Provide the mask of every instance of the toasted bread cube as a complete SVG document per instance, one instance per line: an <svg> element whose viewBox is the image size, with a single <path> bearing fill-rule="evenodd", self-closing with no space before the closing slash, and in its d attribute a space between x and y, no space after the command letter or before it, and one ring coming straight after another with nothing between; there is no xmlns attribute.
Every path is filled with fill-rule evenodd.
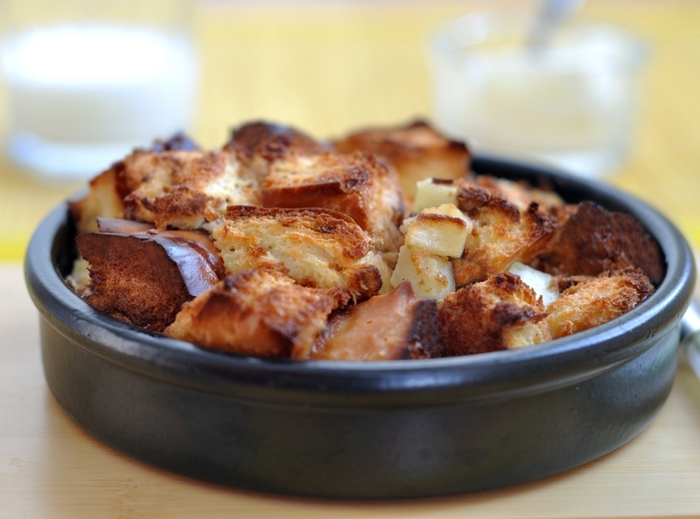
<svg viewBox="0 0 700 519"><path fill-rule="evenodd" d="M404 245L400 250L397 264L391 276L391 284L395 287L406 280L410 283L416 296L423 298L436 299L441 299L451 292L455 290L455 283L451 264L447 257L434 254L422 249L414 249Z"/></svg>
<svg viewBox="0 0 700 519"><path fill-rule="evenodd" d="M466 240L464 254L453 262L456 285L461 286L483 280L494 274L505 272L515 262L529 263L531 258L545 247L547 239L555 229L552 217L541 212L537 203L533 202L523 211L496 192L462 182L458 183L460 188L458 195L459 207L474 223L472 231Z"/></svg>
<svg viewBox="0 0 700 519"><path fill-rule="evenodd" d="M137 150L115 166L124 180L128 193L124 198L125 216L130 219L153 223L159 228L170 227L196 229L221 217L225 212L228 205L253 205L260 203L258 180L238 162L233 154L227 152L175 151L154 152Z"/></svg>
<svg viewBox="0 0 700 519"><path fill-rule="evenodd" d="M630 214L609 211L594 202L584 201L573 208L570 215L548 243L546 249L531 263L535 268L557 275L585 275L594 276L609 270L617 270L629 267L639 267L653 283L659 283L663 277L665 265L659 245L644 229L640 223Z"/></svg>
<svg viewBox="0 0 700 519"><path fill-rule="evenodd" d="M548 274L532 268L519 262L515 262L510 267L508 271L517 275L540 296L545 307L556 300L559 296L558 284L552 276Z"/></svg>
<svg viewBox="0 0 700 519"><path fill-rule="evenodd" d="M225 145L224 150L232 152L243 165L261 181L269 173L270 165L279 160L286 160L295 157L307 157L332 151L332 145L320 142L303 132L291 126L261 121L257 121L245 124L233 131L229 142Z"/></svg>
<svg viewBox="0 0 700 519"><path fill-rule="evenodd" d="M416 193L412 208L412 213L417 214L427 208L439 206L445 204L450 204L457 205L457 199L458 187L450 180L446 180L430 178L416 182Z"/></svg>
<svg viewBox="0 0 700 519"><path fill-rule="evenodd" d="M438 306L437 320L439 329L444 342L446 355L453 356L519 348L544 342L551 339L541 298L526 284L518 276L511 273L502 273L490 277L485 281L469 285L447 296Z"/></svg>
<svg viewBox="0 0 700 519"><path fill-rule="evenodd" d="M69 202L69 209L75 221L78 233L98 231L97 222L97 217L122 218L124 214L124 205L120 191L116 168L111 168L98 175L90 181L87 192L79 198Z"/></svg>
<svg viewBox="0 0 700 519"><path fill-rule="evenodd" d="M83 233L77 237L78 252L89 265L90 283L78 293L93 307L125 322L160 332L173 321L182 304L215 285L223 275L223 268L219 258L201 244L208 239L203 235L194 238L185 231L150 231L131 234L113 233Z"/></svg>
<svg viewBox="0 0 700 519"><path fill-rule="evenodd" d="M277 269L260 268L230 276L213 288L184 305L174 321L165 331L166 335L207 347L242 354L272 357L289 357L293 350L310 351L318 336L325 327L328 315L336 308L344 306L349 300L341 290L303 287Z"/></svg>
<svg viewBox="0 0 700 519"><path fill-rule="evenodd" d="M125 214L125 206L123 198L133 189L138 186L131 184L133 178L126 174L126 168L124 162L118 162L91 180L88 190L81 198L69 202L69 208L76 222L78 233L85 232L97 232L96 218L100 217L122 219ZM180 132L165 141L156 140L149 150L136 150L135 154L152 154L167 151L191 151L200 149L188 136Z"/></svg>
<svg viewBox="0 0 700 519"><path fill-rule="evenodd" d="M435 301L415 298L409 283L403 282L387 294L378 295L332 315L327 326L311 352L301 355L295 350L294 357L299 358L372 361L379 360L411 359L441 357L443 346L437 328L435 319L437 308Z"/></svg>
<svg viewBox="0 0 700 519"><path fill-rule="evenodd" d="M398 170L401 189L410 200L416 195L416 182L428 178L451 179L469 176L470 153L464 143L449 140L425 122L419 121L405 126L392 128L372 128L358 132L335 142L336 149L343 153L351 153L355 151L361 151L383 156Z"/></svg>
<svg viewBox="0 0 700 519"><path fill-rule="evenodd" d="M478 186L486 188L490 191L498 193L502 195L521 210L525 210L532 202L536 202L541 210L548 213L566 204L559 195L550 189L545 189L535 188L525 181L518 182L486 175L479 175L474 178L474 183Z"/></svg>
<svg viewBox="0 0 700 519"><path fill-rule="evenodd" d="M404 202L399 186L395 170L387 163L372 156L359 153L348 155L326 153L309 156L296 156L277 160L270 164L268 173L261 182L262 202L265 207L301 208L306 207L320 207L341 212L353 218L361 228L372 236L375 248L382 252L397 251L403 239L398 229L404 215Z"/></svg>
<svg viewBox="0 0 700 519"><path fill-rule="evenodd" d="M388 281L389 269L378 254L371 250L371 239L349 216L337 212L318 208L294 209L231 206L224 219L212 226L211 236L223 259L227 274L234 274L255 268L272 266L281 269L297 282L305 286L321 288L337 287L347 292L354 299L361 299L372 296L381 290L384 276Z"/></svg>
<svg viewBox="0 0 700 519"><path fill-rule="evenodd" d="M647 298L654 291L653 286L641 270L636 268L627 268L615 271L607 271L595 277L587 279L579 276L570 287L563 291L558 299L546 307L547 316L546 321L553 339L573 334L607 322L628 312Z"/></svg>
<svg viewBox="0 0 700 519"><path fill-rule="evenodd" d="M464 251L464 245L468 236L472 229L471 221L465 218L459 210L451 204L445 204L437 208L421 213L409 221L406 226L405 245L413 249L422 249L436 255L445 256L456 258L461 257Z"/></svg>
<svg viewBox="0 0 700 519"><path fill-rule="evenodd" d="M131 234L152 230L153 226L150 224L116 218L111 218L97 217L94 221L96 228L95 230L101 233L108 233ZM79 256L74 261L72 271L66 279L67 284L77 293L81 293L90 284L89 263Z"/></svg>

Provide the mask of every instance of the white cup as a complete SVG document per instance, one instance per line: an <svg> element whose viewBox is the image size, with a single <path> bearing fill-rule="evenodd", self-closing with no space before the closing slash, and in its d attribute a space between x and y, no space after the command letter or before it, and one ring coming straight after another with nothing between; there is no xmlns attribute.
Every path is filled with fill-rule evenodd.
<svg viewBox="0 0 700 519"><path fill-rule="evenodd" d="M452 137L466 140L475 152L545 162L578 175L596 177L612 172L623 163L629 148L640 91L640 74L646 61L647 49L641 41L615 27L600 25L574 26L555 37L551 46L540 51L527 46L528 20L523 15L467 14L440 27L432 39L430 48L434 74L436 124Z"/></svg>
<svg viewBox="0 0 700 519"><path fill-rule="evenodd" d="M192 9L187 0L136 1L114 0L59 2L52 0L5 0L6 18L10 23L5 27L0 45L0 68L7 92L8 122L6 148L10 158L43 179L58 181L89 178L125 155L135 147L148 145L156 138L167 138L176 132L189 130L193 119L198 78L198 59L190 28Z"/></svg>

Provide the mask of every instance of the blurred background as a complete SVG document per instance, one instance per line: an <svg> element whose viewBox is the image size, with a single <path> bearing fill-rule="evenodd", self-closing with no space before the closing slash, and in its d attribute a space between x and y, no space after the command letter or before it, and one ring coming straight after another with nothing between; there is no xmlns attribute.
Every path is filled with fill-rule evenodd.
<svg viewBox="0 0 700 519"><path fill-rule="evenodd" d="M489 83L484 78L497 69L487 59L466 64L453 56L462 76L447 81L452 89L466 78L468 91L478 83L491 98L475 97L468 109L449 99L439 108L436 69L436 33L464 15L492 12L520 15L524 35L541 3L527 0L458 1L378 0L215 0L119 2L122 10L91 12L83 6L102 3L0 0L1 61L0 101L0 261L20 261L34 227L50 209L123 154L134 143L167 137L170 130L183 129L205 148L218 148L226 141L230 129L247 121L263 119L293 125L319 138L336 137L367 126L404 124L418 118L433 122L447 132L483 147L521 157L538 145L533 139L520 148L513 146L539 133L563 137L562 128L577 128L565 144L582 145L608 134L617 142L615 159L596 169L575 172L616 185L651 203L676 222L691 240L700 245L700 103L700 2L693 0L590 0L576 9L574 25L610 26L635 42L634 73L621 79L605 67L606 59L597 54L565 54L553 67L566 73L542 84L543 69ZM66 26L95 16L156 24L174 38L163 46L161 40L133 33L129 45L111 43L109 31L99 30L100 44L111 50L132 46L133 54L127 58L72 35L57 46L37 34L21 39L35 25L57 20ZM36 147L43 143L30 135L41 130L56 140L99 142L89 148L95 161L47 172L47 165L67 164L61 150ZM554 119L539 122L531 110L520 113L519 107L537 107L541 97L560 102ZM489 145L489 135L503 137L507 128L521 128L514 141ZM487 133L474 123L459 123L478 112L492 124ZM40 57L35 71L18 64L18 57L35 54ZM476 23L477 41L490 53L484 21ZM77 65L66 58L87 53L98 66ZM621 104L626 111L617 126L610 118ZM106 123L95 114L110 112L116 122ZM464 46L476 43L467 38L457 44ZM492 113L483 108L492 105L500 110ZM599 119L588 117L598 109Z"/></svg>

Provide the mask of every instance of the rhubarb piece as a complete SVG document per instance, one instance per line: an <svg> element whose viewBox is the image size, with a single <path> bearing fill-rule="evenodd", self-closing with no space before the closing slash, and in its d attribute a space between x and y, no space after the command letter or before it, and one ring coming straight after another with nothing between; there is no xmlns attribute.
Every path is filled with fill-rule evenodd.
<svg viewBox="0 0 700 519"><path fill-rule="evenodd" d="M384 360L431 358L442 356L442 342L435 323L437 309L435 301L415 298L410 283L404 282L387 294L379 295L334 314L330 318L329 323L308 357L305 352L294 351L294 357L299 358L369 361Z"/></svg>

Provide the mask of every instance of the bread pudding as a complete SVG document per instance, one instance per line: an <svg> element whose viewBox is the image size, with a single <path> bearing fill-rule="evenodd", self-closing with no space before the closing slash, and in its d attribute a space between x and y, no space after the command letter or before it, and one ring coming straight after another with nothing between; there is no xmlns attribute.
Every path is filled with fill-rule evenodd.
<svg viewBox="0 0 700 519"><path fill-rule="evenodd" d="M548 188L472 173L467 145L448 140L424 121L397 127L373 127L330 141L320 141L293 127L254 121L235 129L220 150L203 150L183 134L135 151L93 178L85 194L68 205L76 225L78 258L67 282L89 305L126 323L210 349L255 356L358 361L437 358L523 348L589 329L618 317L644 301L663 278L665 266L660 247L631 215L611 211L592 202L568 203Z"/></svg>

